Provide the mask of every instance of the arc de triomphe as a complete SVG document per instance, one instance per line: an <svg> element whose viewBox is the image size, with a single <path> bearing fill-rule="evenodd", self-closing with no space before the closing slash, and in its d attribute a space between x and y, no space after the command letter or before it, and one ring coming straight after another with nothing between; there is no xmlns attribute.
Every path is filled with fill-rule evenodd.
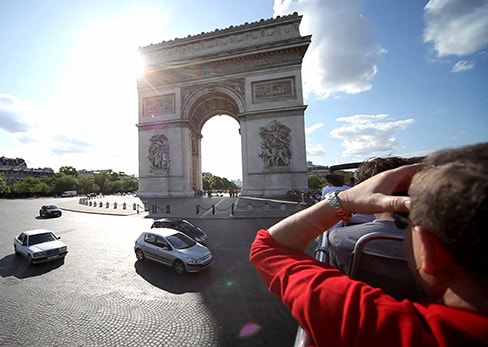
<svg viewBox="0 0 488 347"><path fill-rule="evenodd" d="M284 196L290 190L307 190L307 185L304 120L304 111L301 74L302 60L312 36L300 36L299 25L302 17L295 13L291 15L256 22L151 45L138 49L146 63L147 71L138 81L139 113L138 126L139 138L139 196L143 198L194 197L194 190L202 190L201 130L207 120L216 115L228 115L237 120L240 125L243 184L241 195L264 197ZM226 165L226 160L222 157L222 165Z"/></svg>

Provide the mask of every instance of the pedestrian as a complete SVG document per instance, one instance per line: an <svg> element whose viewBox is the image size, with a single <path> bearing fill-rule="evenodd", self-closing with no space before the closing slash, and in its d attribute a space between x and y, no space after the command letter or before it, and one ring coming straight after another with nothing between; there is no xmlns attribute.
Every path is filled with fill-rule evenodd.
<svg viewBox="0 0 488 347"><path fill-rule="evenodd" d="M339 191L344 190L350 188L349 186L345 185L345 181L344 176L343 176L339 174L328 174L325 176L326 182L327 180L327 185L322 188L322 194L321 198L324 199L327 193L335 191Z"/></svg>

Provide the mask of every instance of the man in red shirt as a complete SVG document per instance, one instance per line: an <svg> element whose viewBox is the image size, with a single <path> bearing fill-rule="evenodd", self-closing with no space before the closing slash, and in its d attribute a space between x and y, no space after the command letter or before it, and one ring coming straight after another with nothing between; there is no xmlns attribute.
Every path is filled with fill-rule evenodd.
<svg viewBox="0 0 488 347"><path fill-rule="evenodd" d="M334 193L324 200L277 223L266 230L259 231L252 245L250 259L271 291L281 299L317 346L488 346L488 203L488 142L435 153L427 158L423 164L411 165L381 173L350 189ZM311 241L341 219L346 220L351 213L377 213L386 211L410 212L409 217L397 217L405 228L405 251L414 277L431 298L422 302L398 301L379 289L351 279L340 271L307 255L305 251ZM408 188L409 197L391 195Z"/></svg>

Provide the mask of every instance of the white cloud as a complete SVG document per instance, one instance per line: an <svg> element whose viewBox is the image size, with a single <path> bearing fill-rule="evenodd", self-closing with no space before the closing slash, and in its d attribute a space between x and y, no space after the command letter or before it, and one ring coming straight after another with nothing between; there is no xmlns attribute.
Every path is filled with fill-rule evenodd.
<svg viewBox="0 0 488 347"><path fill-rule="evenodd" d="M78 137L59 135L53 135L53 143L51 149L52 152L59 155L68 154L85 153L91 146L90 142Z"/></svg>
<svg viewBox="0 0 488 347"><path fill-rule="evenodd" d="M306 134L310 134L323 127L325 125L322 123L316 123L308 127L305 128L305 132Z"/></svg>
<svg viewBox="0 0 488 347"><path fill-rule="evenodd" d="M306 152L307 158L325 156L326 152L323 147L322 144L318 144L312 143L312 140L308 137L306 137ZM305 128L305 134L309 135L320 129L324 127L324 124L319 122L319 123L312 124L310 127Z"/></svg>
<svg viewBox="0 0 488 347"><path fill-rule="evenodd" d="M0 128L11 134L25 133L31 129L35 125L34 119L39 111L36 106L29 102L23 102L14 96L0 93Z"/></svg>
<svg viewBox="0 0 488 347"><path fill-rule="evenodd" d="M112 102L112 112L106 112L107 117L93 117L93 107L78 100L71 99L72 103L68 104L59 103L59 109L45 110L28 101L20 100L14 96L0 93L0 128L6 135L0 136L1 155L14 158L22 157L30 168L45 167L50 167L56 170L62 166L72 166L78 169L113 169L117 171L125 171L131 174L137 173L137 162L127 163L130 158L137 159L137 135L134 124L129 124L123 127L119 125L120 119L127 113L137 114L135 111L122 110Z"/></svg>
<svg viewBox="0 0 488 347"><path fill-rule="evenodd" d="M344 148L342 155L345 157L355 157L362 158L369 156L390 154L401 147L394 135L397 131L402 130L414 122L414 119L398 120L399 121L389 120L390 116L386 114L378 114L376 115L357 115L346 117L342 117L335 119L339 122L344 122L344 125L330 131L330 135L334 138L340 139Z"/></svg>
<svg viewBox="0 0 488 347"><path fill-rule="evenodd" d="M306 138L306 157L310 159L310 158L315 157L322 157L327 155L326 151L325 150L322 145L323 144L314 144L310 142L309 143L310 139Z"/></svg>
<svg viewBox="0 0 488 347"><path fill-rule="evenodd" d="M458 61L453 67L451 70L451 72L460 72L470 70L474 68L474 63L475 62L462 60L463 61Z"/></svg>
<svg viewBox="0 0 488 347"><path fill-rule="evenodd" d="M488 1L446 0L431 0L426 4L424 17L425 21L424 38L424 42L433 44L436 52L439 57L451 55L462 56L475 53L488 46Z"/></svg>
<svg viewBox="0 0 488 347"><path fill-rule="evenodd" d="M296 11L303 16L300 29L302 35L312 34L312 41L302 63L304 92L305 96L314 95L320 98L326 98L334 93L340 92L353 94L372 89L371 81L378 70L377 61L386 51L374 41L372 31L365 17L361 15L361 1L349 2L330 0L274 0L274 15L286 15Z"/></svg>

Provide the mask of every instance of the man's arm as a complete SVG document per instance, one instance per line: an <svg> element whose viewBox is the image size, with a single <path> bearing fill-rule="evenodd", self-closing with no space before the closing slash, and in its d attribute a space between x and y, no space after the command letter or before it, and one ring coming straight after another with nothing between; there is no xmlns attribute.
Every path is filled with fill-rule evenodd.
<svg viewBox="0 0 488 347"><path fill-rule="evenodd" d="M383 172L351 188L338 193L338 197L346 213L363 213L370 214L382 212L401 211L407 211L411 200L407 197L391 196L394 191L406 191L414 174L422 168L422 164L414 164ZM316 204L284 219L269 228L270 235L282 246L287 248L304 251L313 239L332 226L340 219L327 200L323 200Z"/></svg>

